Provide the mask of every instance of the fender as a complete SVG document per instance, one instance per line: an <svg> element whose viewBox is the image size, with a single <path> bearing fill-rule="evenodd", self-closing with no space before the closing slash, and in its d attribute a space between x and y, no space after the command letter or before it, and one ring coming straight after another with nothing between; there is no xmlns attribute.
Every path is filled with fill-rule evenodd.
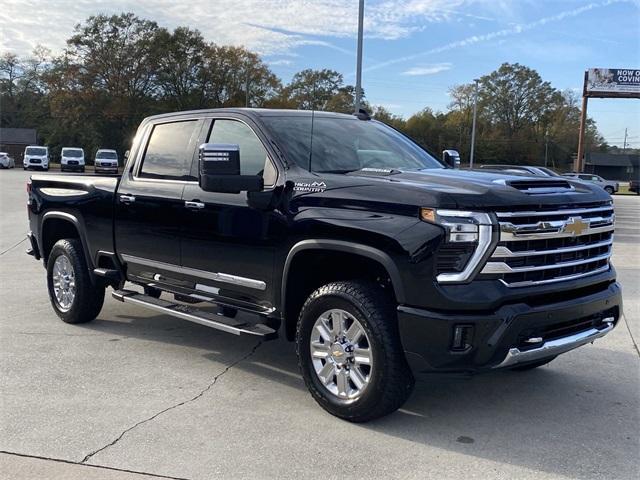
<svg viewBox="0 0 640 480"><path fill-rule="evenodd" d="M72 223L78 232L87 264L91 280L94 281L93 274L94 262L89 250L84 233L84 223L74 215L67 212L56 210L51 210L44 213L42 217L39 233L39 243L43 251L44 249L43 240L44 227L48 219L60 219ZM42 251L44 259L44 250L43 252Z"/></svg>
<svg viewBox="0 0 640 480"><path fill-rule="evenodd" d="M286 288L288 275L291 264L296 254L305 250L330 250L343 252L361 256L374 260L383 266L389 275L397 301L401 304L405 302L405 296L400 274L395 263L388 254L374 247L362 244L347 241L326 239L307 239L296 243L290 250L285 261L282 279L280 309L286 304Z"/></svg>

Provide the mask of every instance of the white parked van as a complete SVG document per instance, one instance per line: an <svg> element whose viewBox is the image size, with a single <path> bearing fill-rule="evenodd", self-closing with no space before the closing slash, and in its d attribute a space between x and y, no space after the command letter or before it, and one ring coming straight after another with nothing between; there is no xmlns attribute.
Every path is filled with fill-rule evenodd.
<svg viewBox="0 0 640 480"><path fill-rule="evenodd" d="M85 172L85 162L84 151L82 148L72 147L63 147L61 153L61 171L76 171Z"/></svg>
<svg viewBox="0 0 640 480"><path fill-rule="evenodd" d="M46 171L49 167L49 154L48 147L44 146L27 146L24 153L23 158L23 167L25 171L31 168L37 168L42 169Z"/></svg>
<svg viewBox="0 0 640 480"><path fill-rule="evenodd" d="M94 163L96 173L118 173L118 156L116 151L111 149L99 149L96 153Z"/></svg>

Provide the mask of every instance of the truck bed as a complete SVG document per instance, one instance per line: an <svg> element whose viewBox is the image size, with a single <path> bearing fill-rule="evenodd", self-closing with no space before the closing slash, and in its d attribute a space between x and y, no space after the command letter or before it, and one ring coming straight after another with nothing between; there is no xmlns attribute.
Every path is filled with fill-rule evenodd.
<svg viewBox="0 0 640 480"><path fill-rule="evenodd" d="M47 239L41 237L42 226L45 221L64 218L71 219L83 234L87 257L96 265L98 251L115 252L113 231L114 223L114 197L119 181L119 176L76 175L72 174L35 174L30 177L31 199L29 205L29 221L31 231L36 237L46 259Z"/></svg>

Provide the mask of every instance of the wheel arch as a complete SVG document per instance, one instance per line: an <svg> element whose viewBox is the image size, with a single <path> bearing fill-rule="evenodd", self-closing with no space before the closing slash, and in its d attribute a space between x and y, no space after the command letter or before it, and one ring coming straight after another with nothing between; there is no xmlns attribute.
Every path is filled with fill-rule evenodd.
<svg viewBox="0 0 640 480"><path fill-rule="evenodd" d="M76 238L80 240L91 280L94 281L93 270L93 259L89 251L85 236L81 233L84 231L84 224L78 217L70 213L62 211L48 211L43 214L40 230L40 242L43 260L46 266L53 245L59 240L63 238Z"/></svg>
<svg viewBox="0 0 640 480"><path fill-rule="evenodd" d="M286 258L282 275L280 298L280 310L287 339L292 340L295 334L295 327L299 310L306 298L289 298L288 294L299 285L290 285L292 281L292 266L305 254L315 253L320 255L325 254L339 254L340 258L352 261L368 270L368 274L374 271L383 272L387 276L396 301L403 304L405 297L400 273L394 261L386 252L368 245L341 240L321 239L308 239L296 243L290 250Z"/></svg>

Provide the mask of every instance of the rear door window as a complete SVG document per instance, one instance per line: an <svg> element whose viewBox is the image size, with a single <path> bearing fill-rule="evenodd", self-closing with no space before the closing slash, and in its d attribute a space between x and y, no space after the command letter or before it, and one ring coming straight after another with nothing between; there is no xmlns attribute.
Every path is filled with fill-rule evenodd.
<svg viewBox="0 0 640 480"><path fill-rule="evenodd" d="M154 125L146 148L138 177L143 178L167 179L180 180L194 180L189 173L200 124L198 120L183 121L166 123Z"/></svg>

